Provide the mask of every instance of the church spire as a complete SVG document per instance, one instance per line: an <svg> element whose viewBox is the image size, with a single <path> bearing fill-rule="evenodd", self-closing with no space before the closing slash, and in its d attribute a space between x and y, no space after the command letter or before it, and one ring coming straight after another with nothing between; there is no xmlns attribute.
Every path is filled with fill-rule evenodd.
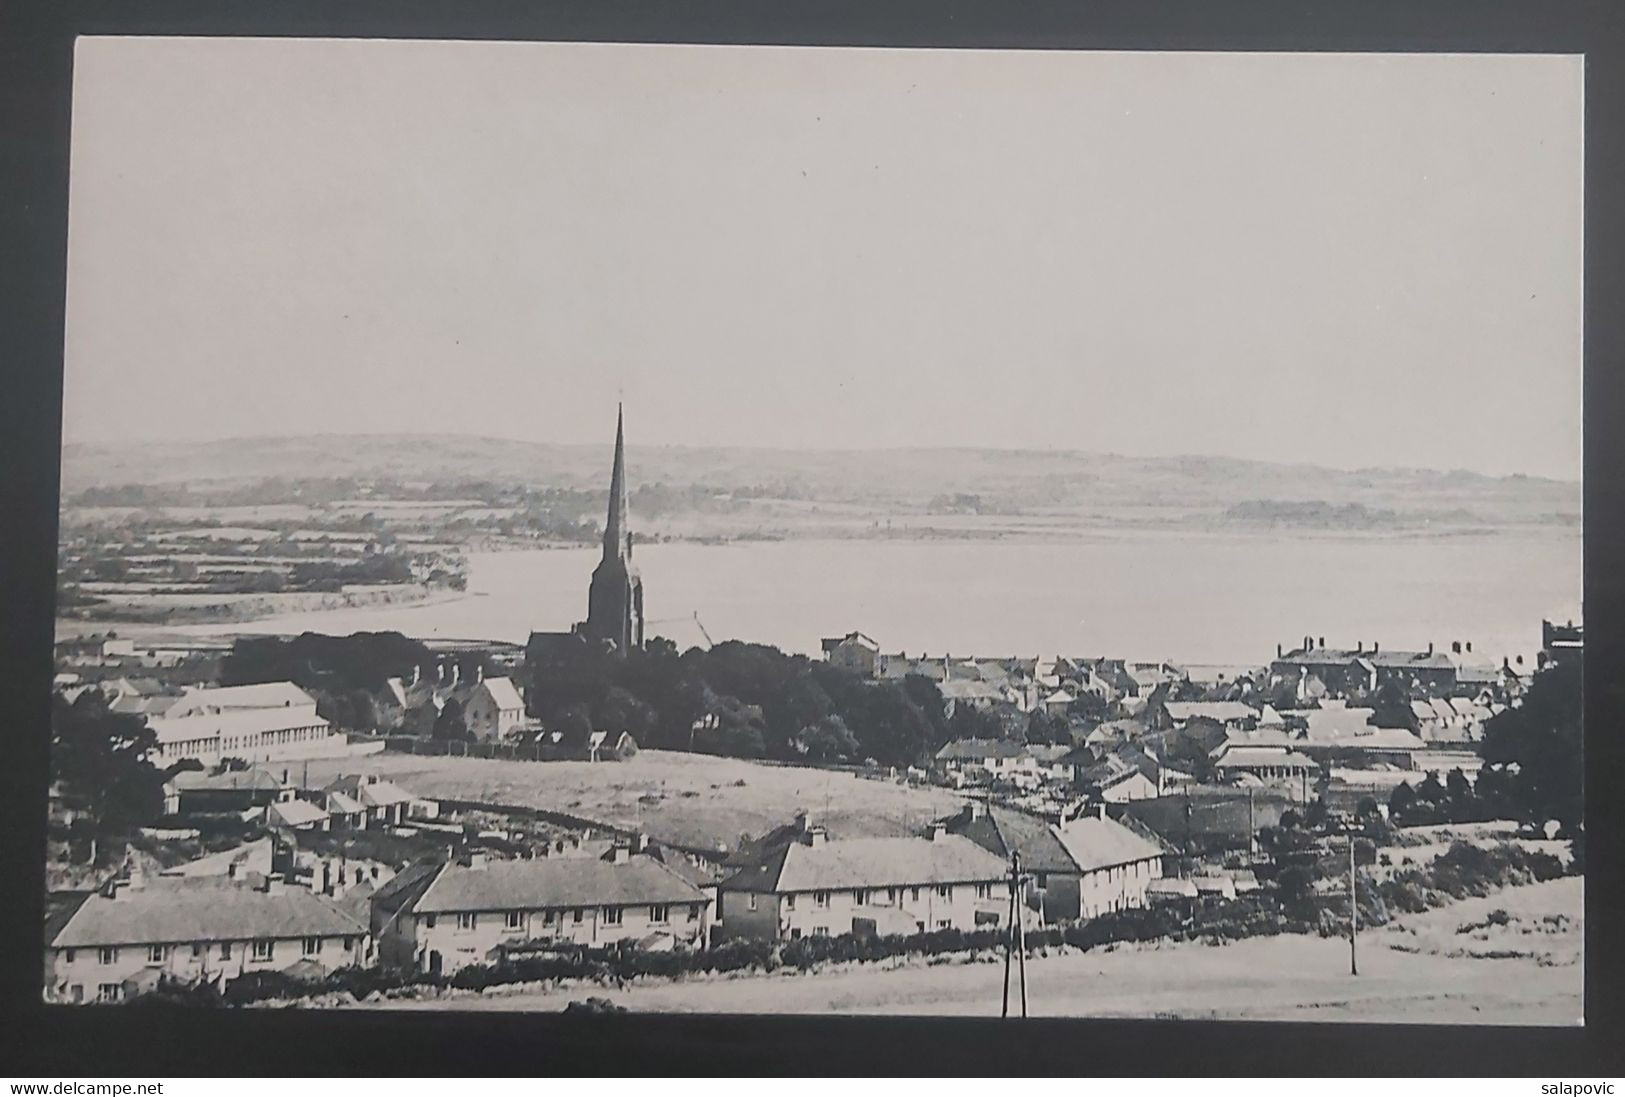
<svg viewBox="0 0 1625 1097"><path fill-rule="evenodd" d="M604 559L626 560L631 554L630 536L624 462L623 412L619 403L617 409L617 426L607 518L604 535Z"/></svg>

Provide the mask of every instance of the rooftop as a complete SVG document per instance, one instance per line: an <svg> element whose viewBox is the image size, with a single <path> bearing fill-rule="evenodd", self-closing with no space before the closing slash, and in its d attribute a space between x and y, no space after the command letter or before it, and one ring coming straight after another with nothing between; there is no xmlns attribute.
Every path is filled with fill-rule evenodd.
<svg viewBox="0 0 1625 1097"><path fill-rule="evenodd" d="M619 864L606 858L564 857L516 861L492 861L481 867L447 863L414 906L419 913L529 909L552 907L615 906L702 902L705 895L688 880L650 856L638 854Z"/></svg>
<svg viewBox="0 0 1625 1097"><path fill-rule="evenodd" d="M1057 836L1071 858L1081 870L1088 872L1163 856L1162 847L1114 820L1088 815L1071 820L1057 828Z"/></svg>
<svg viewBox="0 0 1625 1097"><path fill-rule="evenodd" d="M278 892L266 892L248 882L221 876L158 878L135 890L121 890L116 899L98 895L88 898L51 942L54 947L93 947L105 945L196 942L366 934L367 926L330 901L302 887L285 886Z"/></svg>
<svg viewBox="0 0 1625 1097"><path fill-rule="evenodd" d="M1003 739L961 739L948 743L936 753L936 759L944 761L955 760L978 761L992 758L1011 759L1029 757L1029 753L1024 743Z"/></svg>
<svg viewBox="0 0 1625 1097"><path fill-rule="evenodd" d="M946 834L938 838L860 838L809 845L799 842L768 851L764 857L723 882L724 890L785 892L982 882L1003 879L1007 871L1005 861L964 836Z"/></svg>

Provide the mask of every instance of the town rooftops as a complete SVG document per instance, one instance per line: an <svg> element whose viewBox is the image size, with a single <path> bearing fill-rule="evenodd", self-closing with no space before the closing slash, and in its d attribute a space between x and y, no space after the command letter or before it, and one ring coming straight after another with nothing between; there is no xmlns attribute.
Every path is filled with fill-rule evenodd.
<svg viewBox="0 0 1625 1097"><path fill-rule="evenodd" d="M863 647L875 652L879 652L879 646L876 641L856 630L841 637L821 639L822 649L826 654L846 644L852 644Z"/></svg>
<svg viewBox="0 0 1625 1097"><path fill-rule="evenodd" d="M1116 821L1093 815L1087 815L1066 822L1056 829L1057 836L1071 860L1085 873L1163 856L1163 847Z"/></svg>
<svg viewBox="0 0 1625 1097"><path fill-rule="evenodd" d="M1196 718L1204 718L1226 723L1257 719L1260 715L1258 710L1240 701L1197 701L1191 702L1167 701L1163 706L1169 717L1179 723Z"/></svg>
<svg viewBox="0 0 1625 1097"><path fill-rule="evenodd" d="M220 711L189 711L184 715L177 712L179 703L161 716L149 717L148 726L155 734L160 745L237 733L246 734L331 725L314 714L314 703L304 707L252 709L243 708Z"/></svg>
<svg viewBox="0 0 1625 1097"><path fill-rule="evenodd" d="M475 685L476 690L483 685L499 709L504 711L524 708L524 702L517 689L509 677L494 677L484 679Z"/></svg>
<svg viewBox="0 0 1625 1097"><path fill-rule="evenodd" d="M266 822L272 826L303 827L320 823L328 819L328 812L305 800L294 799L270 804L266 808Z"/></svg>
<svg viewBox="0 0 1625 1097"><path fill-rule="evenodd" d="M1077 866L1049 824L1036 816L991 805L973 804L945 821L950 833L969 839L990 852L1006 860L1014 853L1019 853L1024 866L1034 871L1067 873L1077 871Z"/></svg>
<svg viewBox="0 0 1625 1097"><path fill-rule="evenodd" d="M1343 666L1360 661L1371 667L1389 669L1453 670L1457 665L1448 653L1431 651L1386 650L1377 645L1372 648L1360 647L1353 650L1321 647L1303 648L1287 652L1276 659L1276 663L1308 667Z"/></svg>
<svg viewBox="0 0 1625 1097"><path fill-rule="evenodd" d="M330 793L342 793L360 805L366 807L386 807L401 803L410 803L416 798L393 783L371 774L340 775L323 790Z"/></svg>
<svg viewBox="0 0 1625 1097"><path fill-rule="evenodd" d="M367 926L332 902L302 887L286 886L268 891L252 882L221 876L162 878L150 881L137 889L121 889L115 899L95 894L84 902L51 942L51 948L90 947L130 944L235 941L255 939L358 935L367 934Z"/></svg>
<svg viewBox="0 0 1625 1097"><path fill-rule="evenodd" d="M938 761L956 761L979 762L991 759L1016 759L1030 757L1025 744L1013 740L999 739L959 739L947 744L937 752L936 757Z"/></svg>
<svg viewBox="0 0 1625 1097"><path fill-rule="evenodd" d="M563 857L516 861L492 861L478 867L447 863L413 906L420 913L461 912L567 907L612 906L704 902L706 897L696 886L654 858L637 853L619 864L609 858Z"/></svg>
<svg viewBox="0 0 1625 1097"><path fill-rule="evenodd" d="M1319 766L1308 756L1293 750L1277 747L1251 746L1228 746L1214 762L1215 768L1225 768L1241 769L1259 767L1285 767L1299 769L1315 769Z"/></svg>
<svg viewBox="0 0 1625 1097"><path fill-rule="evenodd" d="M857 838L840 841L824 841L811 845L799 841L770 851L760 860L734 874L720 885L727 891L786 892L983 882L1003 879L1007 872L1005 861L964 836L945 834L935 838Z"/></svg>
<svg viewBox="0 0 1625 1097"><path fill-rule="evenodd" d="M308 707L315 705L315 698L291 682L284 681L239 686L188 688L169 714L176 717L190 716L208 712L222 713L243 710Z"/></svg>
<svg viewBox="0 0 1625 1097"><path fill-rule="evenodd" d="M282 781L270 772L258 767L252 767L248 769L213 773L196 770L179 772L169 779L174 788L183 792L222 791L278 791L284 787Z"/></svg>

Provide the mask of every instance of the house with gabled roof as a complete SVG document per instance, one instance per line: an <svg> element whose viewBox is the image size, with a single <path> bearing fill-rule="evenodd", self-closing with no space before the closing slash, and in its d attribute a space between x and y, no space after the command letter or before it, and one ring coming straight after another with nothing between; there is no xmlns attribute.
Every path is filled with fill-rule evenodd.
<svg viewBox="0 0 1625 1097"><path fill-rule="evenodd" d="M967 838L949 834L941 823L933 825L928 837L877 837L830 840L822 827L809 821L794 842L768 848L719 884L720 928L722 936L777 940L856 933L909 934L948 928L967 930L1008 920L1008 867L1003 860Z"/></svg>
<svg viewBox="0 0 1625 1097"><path fill-rule="evenodd" d="M167 976L185 982L210 981L222 985L246 973L284 970L297 963L325 970L370 964L374 958L368 927L336 903L303 887L285 884L280 876L193 876L147 879L136 873L84 901L48 935L46 945L47 999L65 1002L117 1002Z"/></svg>
<svg viewBox="0 0 1625 1097"><path fill-rule="evenodd" d="M980 770L997 779L1006 779L1024 776L1034 779L1038 777L1038 764L1024 743L1007 739L960 739L946 744L935 754L935 762L939 769L951 777L965 777L970 770Z"/></svg>
<svg viewBox="0 0 1625 1097"><path fill-rule="evenodd" d="M459 861L420 864L405 870L373 896L374 921L385 962L432 973L449 973L470 964L496 962L512 951L567 945L601 948L620 945L654 948L703 947L708 937L710 900L701 888L658 858L633 851L629 843L619 843L601 856L544 857L525 860L495 860L478 853Z"/></svg>
<svg viewBox="0 0 1625 1097"><path fill-rule="evenodd" d="M502 741L525 724L524 701L512 680L507 677L485 678L482 668L477 668L475 683L461 698L466 728L473 738L483 741Z"/></svg>

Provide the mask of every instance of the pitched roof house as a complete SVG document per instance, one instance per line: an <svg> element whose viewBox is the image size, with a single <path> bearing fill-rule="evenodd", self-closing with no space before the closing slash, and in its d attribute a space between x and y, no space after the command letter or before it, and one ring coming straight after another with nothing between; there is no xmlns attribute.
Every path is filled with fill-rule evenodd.
<svg viewBox="0 0 1625 1097"><path fill-rule="evenodd" d="M203 980L229 981L248 971L281 970L301 960L318 964L325 970L371 963L372 953L368 928L337 904L302 887L287 885L278 877L240 879L232 876L192 876L129 880L85 900L47 941L48 996L59 1001L119 1001L133 985L149 985L159 974L189 982Z"/></svg>

